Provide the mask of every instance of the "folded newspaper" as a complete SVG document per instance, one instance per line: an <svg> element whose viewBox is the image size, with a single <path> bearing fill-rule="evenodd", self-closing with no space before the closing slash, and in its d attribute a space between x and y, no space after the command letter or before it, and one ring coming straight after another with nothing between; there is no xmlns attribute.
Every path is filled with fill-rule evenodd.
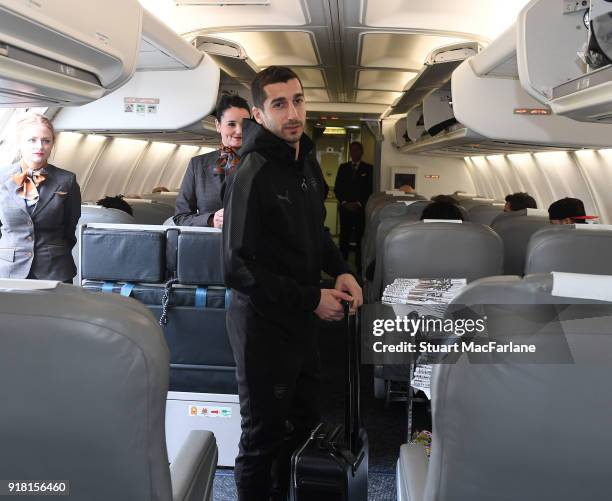
<svg viewBox="0 0 612 501"><path fill-rule="evenodd" d="M466 285L466 279L409 279L399 278L385 288L382 299L383 304L397 305L394 309L396 315L401 316L406 313L406 309L399 305L411 305L411 314L415 313L421 317L430 317L443 319L449 303ZM431 397L431 377L432 367L431 362L434 355L422 354L416 364L411 380L411 385L414 389L423 391L430 400Z"/></svg>

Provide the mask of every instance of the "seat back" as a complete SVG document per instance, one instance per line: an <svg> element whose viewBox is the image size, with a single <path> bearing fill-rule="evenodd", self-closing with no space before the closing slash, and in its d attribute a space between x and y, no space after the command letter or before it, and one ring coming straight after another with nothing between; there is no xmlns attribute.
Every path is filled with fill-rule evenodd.
<svg viewBox="0 0 612 501"><path fill-rule="evenodd" d="M504 245L504 266L503 273L513 275L522 275L524 272L525 258L528 244L530 237L537 231L543 228L550 226L547 211L535 209L526 209L518 211L505 212L498 215L491 224L491 228L501 237Z"/></svg>
<svg viewBox="0 0 612 501"><path fill-rule="evenodd" d="M382 287L392 283L395 278L465 278L470 281L487 276L500 274L502 268L503 258L503 246L500 238L488 227L471 223L429 222L419 222L417 223L405 223L395 227L386 237L384 243L384 263L382 269Z"/></svg>
<svg viewBox="0 0 612 501"><path fill-rule="evenodd" d="M572 501L585 498L606 499L612 487L612 479L609 474L609 453L612 443L609 425L612 419L612 399L608 398L612 366L612 303L552 296L558 278L547 274L524 277L493 277L480 280L466 287L452 302L478 308L486 315L489 336L494 339L499 336L519 343L528 341L536 346L536 352L545 357L554 348L568 355L542 363L517 363L508 354L505 362L471 364L465 353L454 363L435 366L433 372L432 397L433 441L423 500L441 500L466 501L477 499L493 499L501 501L553 499L557 501ZM553 320L560 317L565 319L562 327ZM578 423L589 423L583 432ZM589 461L579 459L588 454Z"/></svg>
<svg viewBox="0 0 612 501"><path fill-rule="evenodd" d="M151 193L142 195L143 199L153 200L162 203L175 207L176 199L178 195L178 192L161 192L159 193Z"/></svg>
<svg viewBox="0 0 612 501"><path fill-rule="evenodd" d="M170 500L172 495L164 428L165 403L168 386L168 349L156 320L141 304L116 296L94 296L77 287L58 283L0 280L0 397L3 403L0 415L0 472L9 479L69 480L70 498L105 501L112 499L150 500ZM25 290L34 282L38 288L52 287L44 290Z"/></svg>
<svg viewBox="0 0 612 501"><path fill-rule="evenodd" d="M383 219L400 215L416 215L420 216L424 207L428 205L429 201L418 199L409 196L405 197L399 196L388 196L385 198L380 198L377 202L369 216L366 213L366 224L362 241L362 269L364 270L374 257L376 246L376 234L378 226Z"/></svg>
<svg viewBox="0 0 612 501"><path fill-rule="evenodd" d="M124 199L132 208L134 216L134 222L138 224L161 225L166 220L174 215L174 205L170 205L166 203L162 203L154 200L142 199Z"/></svg>
<svg viewBox="0 0 612 501"><path fill-rule="evenodd" d="M503 212L503 204L481 204L479 205L474 205L467 211L469 219L472 222L480 224L491 225L492 221L499 215Z"/></svg>
<svg viewBox="0 0 612 501"><path fill-rule="evenodd" d="M237 390L233 355L226 331L225 318L231 292L224 287L221 232L211 228L122 225L116 226L92 225L83 229L83 248L82 271L83 286L90 290L118 293L131 296L145 304L160 321L170 350L171 361L170 390L204 393L235 394Z"/></svg>
<svg viewBox="0 0 612 501"><path fill-rule="evenodd" d="M111 208L107 208L97 205L81 204L81 216L77 225L92 223L107 223L130 224L135 222L134 218L122 210ZM76 231L77 242L72 251L72 256L77 268L77 275L74 280L75 285L78 283L78 277L80 273L80 233L78 225Z"/></svg>
<svg viewBox="0 0 612 501"><path fill-rule="evenodd" d="M367 303L374 303L380 299L382 292L382 278L384 266L384 245L387 235L396 227L405 223L417 223L419 215L414 214L410 214L400 216L390 217L382 220L377 229L375 243L375 253L372 255L368 265L369 269L365 271L372 271L373 266L373 273L372 280L367 283L366 292L366 299Z"/></svg>
<svg viewBox="0 0 612 501"><path fill-rule="evenodd" d="M532 236L528 244L525 268L525 273L542 273L555 271L607 275L612 275L612 226L602 225L580 224L576 225L553 225L549 228L541 229Z"/></svg>

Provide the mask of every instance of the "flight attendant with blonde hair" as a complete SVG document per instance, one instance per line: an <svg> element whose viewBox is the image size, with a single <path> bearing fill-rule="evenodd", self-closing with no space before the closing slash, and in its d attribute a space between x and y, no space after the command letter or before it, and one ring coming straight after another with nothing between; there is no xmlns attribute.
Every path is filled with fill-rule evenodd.
<svg viewBox="0 0 612 501"><path fill-rule="evenodd" d="M27 113L18 121L16 134L21 158L17 163L0 169L0 278L23 278L57 280L71 282L77 271L70 251L76 242L75 230L80 216L81 197L75 174L47 163L55 142L55 130L47 117L34 113Z"/></svg>

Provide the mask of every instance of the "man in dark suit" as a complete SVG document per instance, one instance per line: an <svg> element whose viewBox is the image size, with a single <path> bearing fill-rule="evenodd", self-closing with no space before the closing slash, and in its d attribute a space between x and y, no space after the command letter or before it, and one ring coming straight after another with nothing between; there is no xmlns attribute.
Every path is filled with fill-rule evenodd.
<svg viewBox="0 0 612 501"><path fill-rule="evenodd" d="M363 154L363 145L359 142L352 142L349 147L351 161L340 165L337 174L334 190L339 203L340 229L340 239L339 244L344 260L348 259L351 236L354 230L354 240L357 244L356 257L357 274L361 274L361 240L365 225L365 205L373 189L373 165L361 161Z"/></svg>

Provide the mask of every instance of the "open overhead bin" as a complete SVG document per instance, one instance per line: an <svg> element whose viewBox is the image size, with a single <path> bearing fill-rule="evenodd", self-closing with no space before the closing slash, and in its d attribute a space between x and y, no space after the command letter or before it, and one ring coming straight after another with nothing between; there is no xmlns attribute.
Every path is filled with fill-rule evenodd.
<svg viewBox="0 0 612 501"><path fill-rule="evenodd" d="M533 0L523 8L517 19L518 34L517 47L519 76L524 89L537 100L551 107L554 113L570 117L579 121L612 123L612 3L608 0L573 1Z"/></svg>
<svg viewBox="0 0 612 501"><path fill-rule="evenodd" d="M58 130L94 132L138 138L145 137L176 142L201 143L218 138L213 122L205 119L215 108L219 88L220 70L216 63L184 40L151 15L143 27L143 43L146 50L142 51L138 65L139 69L125 85L103 98L78 108L61 109L54 122Z"/></svg>
<svg viewBox="0 0 612 501"><path fill-rule="evenodd" d="M518 78L516 43L516 29L512 27L481 52L461 63L453 73L450 82L450 95L448 83L430 94L423 102L423 117L424 127L430 134L406 144L400 150L407 153L420 153L455 156L480 155L577 149L593 147L612 147L612 126L605 124L585 124L552 113L523 89Z"/></svg>
<svg viewBox="0 0 612 501"><path fill-rule="evenodd" d="M102 9L98 0L41 2L8 0L0 0L0 107L67 106L88 103L105 95L124 84L134 74L140 44L143 9L137 0L106 0Z"/></svg>
<svg viewBox="0 0 612 501"><path fill-rule="evenodd" d="M423 67L416 77L407 83L401 96L383 113L382 118L397 114L405 114L415 107L420 105L429 94L449 82L452 72L465 59L478 53L482 46L476 42L463 42L446 46L435 50L430 53L424 63Z"/></svg>

